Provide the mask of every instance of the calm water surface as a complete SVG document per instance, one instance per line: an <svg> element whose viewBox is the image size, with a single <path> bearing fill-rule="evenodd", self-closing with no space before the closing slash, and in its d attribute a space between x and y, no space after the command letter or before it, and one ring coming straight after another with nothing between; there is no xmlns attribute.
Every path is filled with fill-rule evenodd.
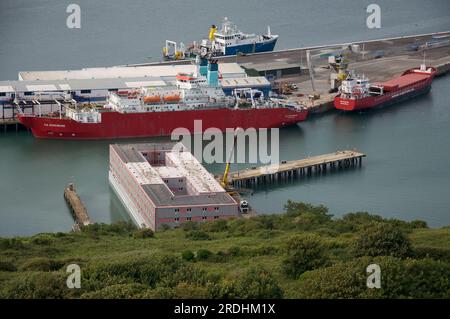
<svg viewBox="0 0 450 319"><path fill-rule="evenodd" d="M450 30L450 1L376 1L382 7L382 29L370 30L365 27L365 6L374 1L267 1L263 0L211 2L207 1L79 1L82 12L82 30L70 30L65 27L67 5L75 1L1 0L0 5L0 80L16 79L18 71L74 68L144 62L158 59L165 39L188 42L207 35L209 24L220 22L221 17L227 16L247 32L262 32L269 23L273 33L281 34L278 48L285 48ZM327 205L336 216L352 211L370 211L389 217L426 220L432 226L450 225L450 121L449 99L450 77L437 78L429 95L391 108L362 114L331 113L280 131L281 158L288 160L330 152L344 148L355 148L368 154L361 169L260 189L248 200L261 213L279 212L288 199ZM94 221L107 222L128 218L120 203L109 188L107 178L109 141L56 141L36 140L27 132L0 134L0 236L27 235L41 232L69 230L73 222L62 196L63 187L69 182L74 182ZM222 165L209 165L209 169L216 174L223 170ZM165 139L147 139L160 142Z"/></svg>

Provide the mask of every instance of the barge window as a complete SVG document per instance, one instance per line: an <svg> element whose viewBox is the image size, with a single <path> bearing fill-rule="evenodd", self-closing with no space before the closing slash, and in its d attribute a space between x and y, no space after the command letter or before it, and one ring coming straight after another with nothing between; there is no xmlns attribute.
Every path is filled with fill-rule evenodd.
<svg viewBox="0 0 450 319"><path fill-rule="evenodd" d="M0 92L0 97L6 96L6 92Z"/></svg>
<svg viewBox="0 0 450 319"><path fill-rule="evenodd" d="M83 94L90 94L91 92L91 90L81 90L80 93Z"/></svg>
<svg viewBox="0 0 450 319"><path fill-rule="evenodd" d="M116 88L112 88L107 90L110 92L116 92L119 90Z"/></svg>
<svg viewBox="0 0 450 319"><path fill-rule="evenodd" d="M34 92L26 91L28 92L24 92L25 97L26 96L29 96L34 95Z"/></svg>

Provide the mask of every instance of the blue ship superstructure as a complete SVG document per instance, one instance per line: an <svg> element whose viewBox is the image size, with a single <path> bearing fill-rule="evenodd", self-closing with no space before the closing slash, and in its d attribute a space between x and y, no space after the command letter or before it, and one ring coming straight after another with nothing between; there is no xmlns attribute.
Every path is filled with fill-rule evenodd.
<svg viewBox="0 0 450 319"><path fill-rule="evenodd" d="M209 52L213 55L231 55L273 51L279 35L272 35L269 26L267 34L262 35L250 34L246 34L240 31L235 24L234 24L225 17L222 24L221 28L218 32L214 25L211 27L209 39L202 41L202 49Z"/></svg>

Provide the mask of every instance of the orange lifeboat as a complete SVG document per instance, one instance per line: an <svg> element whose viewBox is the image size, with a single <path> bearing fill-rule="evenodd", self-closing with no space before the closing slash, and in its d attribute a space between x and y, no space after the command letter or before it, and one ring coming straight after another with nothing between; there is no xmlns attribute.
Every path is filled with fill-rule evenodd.
<svg viewBox="0 0 450 319"><path fill-rule="evenodd" d="M157 103L161 102L161 96L159 95L152 95L150 96L145 96L143 99L145 104L146 103Z"/></svg>
<svg viewBox="0 0 450 319"><path fill-rule="evenodd" d="M164 101L167 102L179 102L180 100L180 96L179 94L175 94L173 95L167 95L163 97Z"/></svg>

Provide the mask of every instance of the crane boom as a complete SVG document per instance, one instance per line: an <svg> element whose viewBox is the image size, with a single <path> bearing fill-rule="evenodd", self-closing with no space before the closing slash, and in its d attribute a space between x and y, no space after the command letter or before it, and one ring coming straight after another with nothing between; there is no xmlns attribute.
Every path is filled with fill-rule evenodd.
<svg viewBox="0 0 450 319"><path fill-rule="evenodd" d="M221 186L225 188L227 188L228 184L228 176L230 168L231 161L232 159L235 146L236 145L237 135L239 129L236 129L234 133L233 144L230 150L229 156L227 160L225 169L221 182Z"/></svg>

